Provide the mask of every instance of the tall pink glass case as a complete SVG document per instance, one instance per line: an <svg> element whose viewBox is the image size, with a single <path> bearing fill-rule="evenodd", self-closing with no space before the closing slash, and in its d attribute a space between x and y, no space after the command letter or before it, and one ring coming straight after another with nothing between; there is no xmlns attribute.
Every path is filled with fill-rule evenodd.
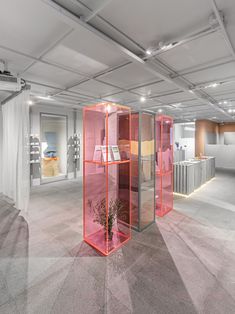
<svg viewBox="0 0 235 314"><path fill-rule="evenodd" d="M83 189L83 198L84 240L93 247L104 255L108 255L125 243L131 238L131 194L130 190L131 182L131 162L130 158L131 146L130 136L131 134L131 122L130 109L127 107L110 103L100 103L92 106L85 107L83 111Z"/></svg>
<svg viewBox="0 0 235 314"><path fill-rule="evenodd" d="M163 115L159 116L156 116L155 130L156 134L155 136L156 142L156 198L156 215L161 217L173 209L173 119L168 116Z"/></svg>

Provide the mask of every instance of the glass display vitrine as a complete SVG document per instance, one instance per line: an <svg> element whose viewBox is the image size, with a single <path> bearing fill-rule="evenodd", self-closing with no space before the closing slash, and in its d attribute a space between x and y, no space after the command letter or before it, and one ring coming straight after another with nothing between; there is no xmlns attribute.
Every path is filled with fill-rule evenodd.
<svg viewBox="0 0 235 314"><path fill-rule="evenodd" d="M130 138L131 132L130 122L131 123L130 109L127 107L110 103L102 103L91 106L85 107L83 113L83 134L84 138L83 143L84 147L83 152L83 194L84 226L84 240L100 252L106 256L129 240L131 236L131 193L130 189L131 183L131 162L130 158L131 146Z"/></svg>
<svg viewBox="0 0 235 314"><path fill-rule="evenodd" d="M173 209L173 121L171 117L162 115L160 116L156 116L155 130L156 134L156 195L155 193L156 201L156 216L164 216L168 212Z"/></svg>
<svg viewBox="0 0 235 314"><path fill-rule="evenodd" d="M131 181L132 219L132 227L138 231L141 231L155 221L155 181L154 162L155 158L154 139L154 131L155 115L145 112L135 112L131 114L131 137L132 155L131 172L132 176Z"/></svg>

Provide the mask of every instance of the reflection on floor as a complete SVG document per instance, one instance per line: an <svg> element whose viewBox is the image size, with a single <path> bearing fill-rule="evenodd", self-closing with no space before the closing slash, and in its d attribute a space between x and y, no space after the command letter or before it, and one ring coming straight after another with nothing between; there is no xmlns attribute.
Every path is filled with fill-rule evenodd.
<svg viewBox="0 0 235 314"><path fill-rule="evenodd" d="M66 174L60 173L58 175L49 177L44 176L43 175L41 179L43 184L45 183L49 183L58 181L66 179Z"/></svg>
<svg viewBox="0 0 235 314"><path fill-rule="evenodd" d="M220 313L227 314L234 313L235 305L235 195L234 191L235 181L235 174L227 173L218 173L215 179L188 198L178 198L175 202L175 210L141 233L134 233L133 238L128 244L107 258L99 256L96 252L82 241L82 199L81 182L73 181L64 181L38 187L32 191L29 214L24 217L2 198L0 204L0 314L27 313L68 313L84 314L103 313L147 313L178 313Z"/></svg>

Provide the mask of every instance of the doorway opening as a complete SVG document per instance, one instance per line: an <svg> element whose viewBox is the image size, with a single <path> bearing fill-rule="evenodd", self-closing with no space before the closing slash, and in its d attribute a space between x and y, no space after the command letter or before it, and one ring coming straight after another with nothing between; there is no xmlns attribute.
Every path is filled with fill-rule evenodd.
<svg viewBox="0 0 235 314"><path fill-rule="evenodd" d="M65 179L67 178L67 116L41 113L41 170L41 183L47 183Z"/></svg>

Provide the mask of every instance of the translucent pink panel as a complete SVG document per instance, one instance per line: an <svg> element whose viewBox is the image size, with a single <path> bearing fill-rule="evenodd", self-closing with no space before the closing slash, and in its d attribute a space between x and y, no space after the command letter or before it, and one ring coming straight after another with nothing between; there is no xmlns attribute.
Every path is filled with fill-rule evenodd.
<svg viewBox="0 0 235 314"><path fill-rule="evenodd" d="M85 160L88 161L95 161L100 162L102 161L102 157L101 150L98 149L102 145L106 145L105 140L105 121L106 117L105 112L88 109L90 110L84 110L84 118L83 116L84 124L84 140L86 144L85 151Z"/></svg>
<svg viewBox="0 0 235 314"><path fill-rule="evenodd" d="M98 216L102 214L102 217L99 219L105 219L106 215L106 181L107 167L96 164L88 163L84 163L84 177L83 181L84 197L84 227L84 239L88 241L93 243L93 245L99 247L101 251L105 252L106 248L105 233L106 232L105 228L102 224L103 220L97 221Z"/></svg>
<svg viewBox="0 0 235 314"><path fill-rule="evenodd" d="M84 240L106 256L125 242L130 239L130 137L130 112L129 108L118 105L110 104L99 104L94 106L84 108L84 185Z"/></svg>
<svg viewBox="0 0 235 314"><path fill-rule="evenodd" d="M120 156L120 160L116 159L115 161L130 161L130 110L125 107L120 106L115 104L114 108L112 105L112 111L111 108L108 112L108 120L107 145L111 146L112 149L114 145L117 145L118 147L119 152Z"/></svg>
<svg viewBox="0 0 235 314"><path fill-rule="evenodd" d="M129 169L129 163L125 163L123 164L114 164L109 166L108 169L109 173L108 178L109 182L108 183L109 190L108 195L108 200L109 206L108 210L109 218L114 211L115 217L114 221L109 220L112 225L111 233L112 241L108 241L107 253L108 253L118 247L124 242L130 238L130 201L130 183L129 176L130 178Z"/></svg>
<svg viewBox="0 0 235 314"><path fill-rule="evenodd" d="M173 121L171 117L165 116L158 116L156 119L156 214L159 216L164 216L168 212L173 209Z"/></svg>
<svg viewBox="0 0 235 314"><path fill-rule="evenodd" d="M159 172L161 171L161 139L161 135L162 131L161 126L162 125L161 120L157 119L156 118L155 127L155 136L156 154L156 171Z"/></svg>

